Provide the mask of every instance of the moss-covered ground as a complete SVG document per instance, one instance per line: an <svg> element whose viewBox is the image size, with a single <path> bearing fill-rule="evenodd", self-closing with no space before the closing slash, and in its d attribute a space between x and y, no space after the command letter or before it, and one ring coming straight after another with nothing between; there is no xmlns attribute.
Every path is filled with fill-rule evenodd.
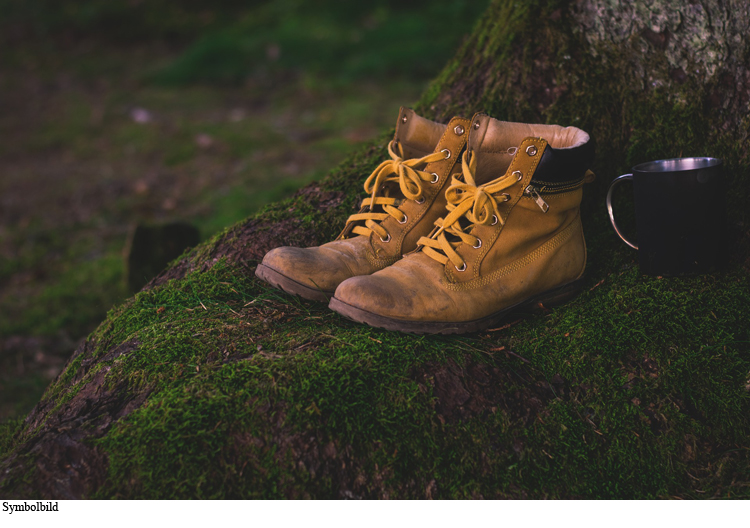
<svg viewBox="0 0 750 528"><path fill-rule="evenodd" d="M415 337L374 330L349 323L322 307L288 299L244 274L220 264L209 273L189 277L171 287L139 295L93 337L100 342L139 341L133 355L112 362L109 376L155 387L152 398L97 443L110 455L110 481L94 496L151 497L264 497L297 496L338 497L339 488L306 467L289 467L284 458L293 456L275 434L314 436L322 448L332 442L333 459L347 461L339 452L348 449L367 482L358 487L361 495L411 496L407 483L439 482L435 497L514 496L645 497L747 496L748 378L748 297L736 293L750 288L746 273L691 279L645 279L632 267L600 276L605 281L562 309L517 323L512 329L464 337ZM549 383L554 395L529 419L522 409L496 409L450 424L438 411L428 378L414 375L430 363L487 364L511 374L499 390L508 399L532 385ZM381 485L371 482L374 475L381 475Z"/></svg>
<svg viewBox="0 0 750 528"><path fill-rule="evenodd" d="M86 443L107 458L104 476L85 496L100 498L351 498L362 497L495 498L748 498L750 486L750 283L745 212L730 195L730 227L734 248L728 267L719 273L694 277L649 277L639 273L635 253L618 240L608 224L603 199L607 183L634 163L674 155L720 155L726 158L730 185L741 192L749 185L747 151L735 137L710 127L711 114L695 113L701 95L676 102L658 90L632 95L615 93L605 80L616 69L592 70L586 81L542 111L526 99L497 98L498 92L441 106L440 96L456 86L451 74L466 63L452 63L419 103L422 110L438 104L437 112L483 108L512 117L578 123L600 141L594 169L600 179L587 188L582 210L589 251L586 288L580 296L562 307L510 320L499 328L459 337L413 336L382 331L349 322L321 305L290 297L254 279L255 260L214 259L217 248L228 248L254 225L270 227L292 220L302 234L313 230L322 241L334 235L357 201L362 179L381 158L383 137L356 153L319 183L320 192L340 193L336 205L326 209L303 193L267 206L253 218L213 238L189 254L190 271L131 298L112 311L42 399L50 417L103 376L102 390L144 395L144 402ZM0 454L10 455L45 426L39 415L33 425L11 422L0 428ZM20 490L28 474L15 473L0 486ZM508 27L522 33L529 14L514 12L519 19ZM633 207L625 195L616 197L621 211ZM623 214L625 229L632 229L633 218ZM509 4L498 0L489 13Z"/></svg>

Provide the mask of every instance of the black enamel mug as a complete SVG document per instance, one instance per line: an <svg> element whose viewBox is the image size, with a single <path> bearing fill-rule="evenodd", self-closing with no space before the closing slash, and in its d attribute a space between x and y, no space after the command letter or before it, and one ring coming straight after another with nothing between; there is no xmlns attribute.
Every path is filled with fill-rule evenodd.
<svg viewBox="0 0 750 528"><path fill-rule="evenodd" d="M711 272L722 267L726 259L726 194L721 160L717 158L698 157L669 159L647 162L633 167L631 174L622 175L613 180L609 188L606 201L611 223L620 238L639 253L639 265L642 272L651 275L685 275ZM615 223L612 205L612 195L616 185L632 179L634 196L637 239L637 244L626 237Z"/></svg>

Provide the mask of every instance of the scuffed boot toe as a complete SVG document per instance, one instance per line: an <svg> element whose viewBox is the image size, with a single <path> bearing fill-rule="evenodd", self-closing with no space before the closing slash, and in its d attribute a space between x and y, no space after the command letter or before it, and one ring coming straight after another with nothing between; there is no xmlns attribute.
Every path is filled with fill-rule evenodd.
<svg viewBox="0 0 750 528"><path fill-rule="evenodd" d="M314 252L309 249L293 247L280 247L270 251L256 268L255 275L260 279L291 294L300 296L306 299L318 301L327 301L333 296L335 285L329 285L327 280L319 271L320 266Z"/></svg>
<svg viewBox="0 0 750 528"><path fill-rule="evenodd" d="M435 333L432 323L424 321L416 315L429 310L429 305L441 304L430 299L427 292L421 291L418 286L406 286L393 281L382 272L370 276L354 277L340 284L329 304L329 308L350 320L380 328L417 334Z"/></svg>

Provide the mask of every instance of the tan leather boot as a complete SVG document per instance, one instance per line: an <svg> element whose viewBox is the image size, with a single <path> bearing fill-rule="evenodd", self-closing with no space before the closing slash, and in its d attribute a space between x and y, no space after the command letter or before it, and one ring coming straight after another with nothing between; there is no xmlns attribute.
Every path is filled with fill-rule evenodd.
<svg viewBox="0 0 750 528"><path fill-rule="evenodd" d="M586 262L586 250L580 217L583 182L594 178L588 169L593 157L593 144L588 134L578 128L501 122L479 114L473 121L468 146L462 161L462 176L454 177L447 193L449 214L438 220L433 234L420 240L418 249L390 267L366 277L357 277L344 281L337 289L329 307L350 319L377 327L414 333L461 333L481 330L496 324L511 312L542 304L548 307L569 299L580 290Z"/></svg>
<svg viewBox="0 0 750 528"><path fill-rule="evenodd" d="M360 211L349 218L344 229L337 239L321 246L309 248L281 247L270 251L256 269L257 277L287 292L312 300L329 301L339 283L351 277L371 274L401 259L403 254L415 250L419 239L430 232L435 221L446 214L445 190L453 173L461 170L457 167L466 144L471 120L455 117L446 126L421 117L409 109L401 108L394 138L387 146L391 159L380 164L364 183L364 190L370 196L362 202Z"/></svg>

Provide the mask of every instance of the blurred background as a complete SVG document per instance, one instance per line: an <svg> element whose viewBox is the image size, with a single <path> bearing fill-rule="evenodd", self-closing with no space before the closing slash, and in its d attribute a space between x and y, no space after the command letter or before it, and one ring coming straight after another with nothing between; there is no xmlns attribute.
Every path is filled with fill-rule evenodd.
<svg viewBox="0 0 750 528"><path fill-rule="evenodd" d="M359 142L370 140L394 125L399 106L413 104L430 81L449 60L489 1L437 0L346 2L330 0L241 1L237 0L0 0L0 422L24 417L64 365L80 340L96 327L110 308L131 295L126 266L128 247L136 230L178 221L193 227L196 239L203 240L333 169ZM141 285L151 278L140 274Z"/></svg>

